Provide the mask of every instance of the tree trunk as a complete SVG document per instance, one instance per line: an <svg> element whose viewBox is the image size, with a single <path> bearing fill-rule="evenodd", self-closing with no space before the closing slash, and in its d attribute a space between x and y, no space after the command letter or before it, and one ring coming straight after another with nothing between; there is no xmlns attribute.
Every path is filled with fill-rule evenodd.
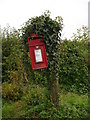
<svg viewBox="0 0 90 120"><path fill-rule="evenodd" d="M51 83L50 92L50 98L54 105L54 107L58 107L59 105L59 83L57 78L56 81L55 79L53 83Z"/></svg>
<svg viewBox="0 0 90 120"><path fill-rule="evenodd" d="M48 85L48 93L49 95L47 99L49 99L53 104L55 108L56 106L56 109L59 105L59 85L58 72L56 75L52 74L51 73L52 78L51 76L50 78L50 71L47 69L46 73ZM53 80L54 79L56 80Z"/></svg>

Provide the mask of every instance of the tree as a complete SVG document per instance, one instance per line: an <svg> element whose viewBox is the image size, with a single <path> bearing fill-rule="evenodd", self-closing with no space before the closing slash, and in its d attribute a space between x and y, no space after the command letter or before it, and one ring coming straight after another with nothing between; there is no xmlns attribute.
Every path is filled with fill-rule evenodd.
<svg viewBox="0 0 90 120"><path fill-rule="evenodd" d="M48 89L50 99L54 104L55 107L58 106L59 102L59 95L58 91L59 92L58 75L59 66L58 63L59 60L58 47L60 43L60 38L63 25L63 21L61 17L60 16L56 17L55 21L54 19L53 21L50 17L50 13L51 12L48 11L44 12L44 14L38 17L38 16L35 17L30 19L26 22L24 27L22 27L22 36L26 50L26 54L27 54L29 50L28 51L28 47L27 36L28 36L33 33L36 34L36 33L39 34L43 34L44 40L45 45L47 54L48 67L49 68L45 70L47 75Z"/></svg>

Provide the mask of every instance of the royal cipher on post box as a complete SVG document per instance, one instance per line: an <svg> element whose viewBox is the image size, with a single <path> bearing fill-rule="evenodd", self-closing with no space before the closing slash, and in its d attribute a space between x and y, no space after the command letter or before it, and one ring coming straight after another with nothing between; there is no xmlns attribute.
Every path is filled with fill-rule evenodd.
<svg viewBox="0 0 90 120"><path fill-rule="evenodd" d="M34 70L38 69L47 68L48 66L46 52L45 45L43 40L43 36L41 36L37 34L32 34L32 35L28 37L28 40L29 50L31 61L33 71Z"/></svg>

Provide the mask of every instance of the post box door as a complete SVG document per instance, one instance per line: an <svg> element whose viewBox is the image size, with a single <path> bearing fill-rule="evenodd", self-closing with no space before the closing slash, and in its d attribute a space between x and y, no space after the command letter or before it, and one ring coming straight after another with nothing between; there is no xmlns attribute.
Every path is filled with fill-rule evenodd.
<svg viewBox="0 0 90 120"><path fill-rule="evenodd" d="M34 46L31 46L29 49L31 61L33 71L35 69L47 68L48 66L46 53L45 46L43 45L38 45Z"/></svg>
<svg viewBox="0 0 90 120"><path fill-rule="evenodd" d="M36 69L47 68L48 66L46 52L45 45L43 41L43 38L38 37L37 33L36 36L35 34L33 40L30 41L29 38L30 38L32 37L28 37L29 50L31 60L32 68L34 71Z"/></svg>

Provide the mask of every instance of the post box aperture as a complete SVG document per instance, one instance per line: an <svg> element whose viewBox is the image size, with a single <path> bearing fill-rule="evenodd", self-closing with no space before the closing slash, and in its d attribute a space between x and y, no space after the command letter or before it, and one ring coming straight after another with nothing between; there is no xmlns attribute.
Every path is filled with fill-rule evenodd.
<svg viewBox="0 0 90 120"><path fill-rule="evenodd" d="M46 52L45 45L43 39L43 37L41 37L36 34L34 35L30 35L32 36L28 37L29 51L31 60L32 68L33 70L38 69L47 68L48 66Z"/></svg>

